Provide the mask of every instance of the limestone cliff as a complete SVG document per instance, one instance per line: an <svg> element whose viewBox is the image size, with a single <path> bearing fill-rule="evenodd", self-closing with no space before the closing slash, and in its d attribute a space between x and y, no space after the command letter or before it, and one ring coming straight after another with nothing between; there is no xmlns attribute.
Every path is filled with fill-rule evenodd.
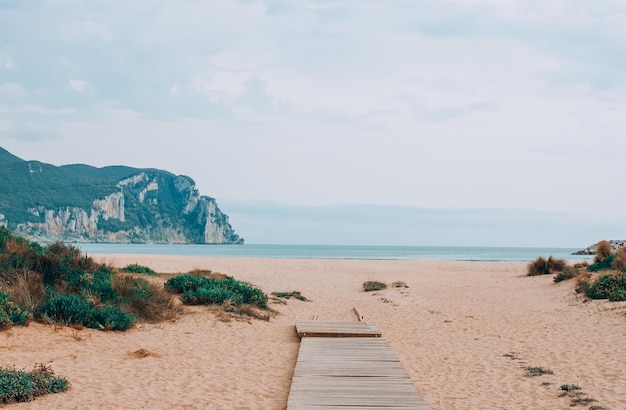
<svg viewBox="0 0 626 410"><path fill-rule="evenodd" d="M114 167L96 168L85 165L71 165L58 167L34 161L25 161L13 156L0 148L0 223L22 236L43 242L58 241L95 242L177 243L235 244L243 243L243 239L234 232L227 217L219 208L214 198L200 195L193 180L186 176L177 176L165 171L153 169L136 169L128 167Z"/></svg>

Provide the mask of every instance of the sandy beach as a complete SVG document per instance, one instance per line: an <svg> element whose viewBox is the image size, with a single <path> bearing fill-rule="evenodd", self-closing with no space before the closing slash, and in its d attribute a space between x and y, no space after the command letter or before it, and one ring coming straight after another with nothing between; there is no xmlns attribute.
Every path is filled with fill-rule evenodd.
<svg viewBox="0 0 626 410"><path fill-rule="evenodd" d="M525 277L525 263L498 263L415 261L307 260L133 255L95 255L95 260L120 267L132 263L148 266L160 273L183 273L196 268L220 272L254 284L266 292L299 291L311 301L287 300L285 304L269 304L279 313L269 321L253 320L222 322L207 307L189 307L177 321L157 324L137 324L128 332L107 332L41 325L37 323L0 332L0 365L31 369L36 363L44 363L71 382L71 389L65 393L41 397L32 402L6 406L10 408L125 409L285 409L299 345L294 326L296 319L357 320L353 307L380 328L422 396L433 409L570 409L572 397L560 397L562 384L579 385L584 397L598 400L579 408L598 407L617 410L626 408L626 302L585 301L574 293L574 282L554 284L551 276ZM363 292L363 281L405 282L409 288L390 288L377 292ZM524 368L530 366L552 370L553 374L526 378Z"/></svg>

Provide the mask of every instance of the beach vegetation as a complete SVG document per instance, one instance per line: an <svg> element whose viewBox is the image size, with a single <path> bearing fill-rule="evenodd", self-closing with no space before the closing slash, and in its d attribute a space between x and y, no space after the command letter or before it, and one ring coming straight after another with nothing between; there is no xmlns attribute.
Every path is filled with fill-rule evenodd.
<svg viewBox="0 0 626 410"><path fill-rule="evenodd" d="M582 389L578 386L574 384L563 384L565 385L561 385L560 388L561 390L566 392L579 390Z"/></svg>
<svg viewBox="0 0 626 410"><path fill-rule="evenodd" d="M525 370L525 376L530 377L535 377L543 375L551 375L554 373L549 369L548 369L541 367L527 367L523 370Z"/></svg>
<svg viewBox="0 0 626 410"><path fill-rule="evenodd" d="M545 258L540 256L534 261L533 261L527 265L527 272L528 276L533 276L551 274L558 272L562 272L567 269L567 264L565 260L552 257Z"/></svg>
<svg viewBox="0 0 626 410"><path fill-rule="evenodd" d="M0 368L0 405L5 404L21 402L29 402L39 396L66 391L70 385L68 381L64 378L55 376L53 370L49 367L42 364L37 364L32 371L17 370L13 368Z"/></svg>
<svg viewBox="0 0 626 410"><path fill-rule="evenodd" d="M623 247L618 249L612 262L612 269L615 270L621 271L626 273L626 247Z"/></svg>
<svg viewBox="0 0 626 410"><path fill-rule="evenodd" d="M182 274L170 278L165 284L166 288L175 293L181 294L181 300L184 304L191 305L223 305L232 307L237 306L249 305L261 309L267 309L268 296L260 289L246 282L240 281L228 276L218 278L201 276L190 274Z"/></svg>
<svg viewBox="0 0 626 410"><path fill-rule="evenodd" d="M588 266L587 269L590 272L596 272L610 270L612 269L613 262L616 257L616 254L611 254L601 260L597 261L596 261Z"/></svg>
<svg viewBox="0 0 626 410"><path fill-rule="evenodd" d="M386 289L388 285L384 283L379 281L365 281L362 286L365 292L377 291Z"/></svg>
<svg viewBox="0 0 626 410"><path fill-rule="evenodd" d="M1 290L0 291L0 330L6 329L14 325L25 325L31 320L32 316L31 312L23 308L19 304L12 300L11 296Z"/></svg>
<svg viewBox="0 0 626 410"><path fill-rule="evenodd" d="M136 264L130 264L120 269L121 272L130 273L140 274L152 276L156 276L158 274L154 270L148 267Z"/></svg>
<svg viewBox="0 0 626 410"><path fill-rule="evenodd" d="M594 260L594 263L600 262L604 260L612 254L612 248L609 242L605 240L603 240L598 243L596 253Z"/></svg>
<svg viewBox="0 0 626 410"><path fill-rule="evenodd" d="M582 285L583 290L588 297L592 299L608 299L611 301L621 301L626 300L626 273L620 272L613 272L613 273L601 276L593 282L584 282Z"/></svg>
<svg viewBox="0 0 626 410"><path fill-rule="evenodd" d="M556 284L557 283L574 278L580 275L582 271L580 268L576 268L572 267L573 268L568 268L561 272L559 272L554 276L553 280Z"/></svg>
<svg viewBox="0 0 626 410"><path fill-rule="evenodd" d="M58 242L45 246L15 236L4 228L0 226L0 290L5 313L2 317L5 325L25 324L32 317L47 323L57 323L109 330L127 330L138 319L152 322L172 318L177 312L173 297L162 286L151 283L142 278L117 272L111 267L97 263L90 258L82 255L78 248Z"/></svg>
<svg viewBox="0 0 626 410"><path fill-rule="evenodd" d="M289 299L292 297L299 300L304 301L305 301L309 300L298 291L293 291L291 292L272 292L271 294L274 296L278 298L282 298Z"/></svg>

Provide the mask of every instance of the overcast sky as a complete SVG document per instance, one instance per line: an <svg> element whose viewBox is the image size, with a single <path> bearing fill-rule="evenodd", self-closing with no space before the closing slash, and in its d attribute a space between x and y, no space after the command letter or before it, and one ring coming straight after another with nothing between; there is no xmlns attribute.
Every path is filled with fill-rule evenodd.
<svg viewBox="0 0 626 410"><path fill-rule="evenodd" d="M83 163L98 166L119 164L163 169L193 177L201 193L232 203L255 200L297 205L383 204L435 208L508 208L622 216L626 199L626 8L624 0L268 0L264 1L198 0L156 1L0 0L0 145L21 158L56 164Z"/></svg>

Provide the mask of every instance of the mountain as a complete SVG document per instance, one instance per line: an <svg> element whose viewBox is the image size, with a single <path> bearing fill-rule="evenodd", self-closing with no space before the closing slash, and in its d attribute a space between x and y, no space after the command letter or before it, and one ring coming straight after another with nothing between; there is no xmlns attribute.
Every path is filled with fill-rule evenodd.
<svg viewBox="0 0 626 410"><path fill-rule="evenodd" d="M65 165L59 167L37 161L26 161L17 157L0 147L0 223L21 236L34 240L46 242L57 241L98 242L242 244L243 240L234 231L228 221L228 216L221 212L214 198L200 195L192 178L156 169L140 169L122 166L111 166L99 168L81 164Z"/></svg>

